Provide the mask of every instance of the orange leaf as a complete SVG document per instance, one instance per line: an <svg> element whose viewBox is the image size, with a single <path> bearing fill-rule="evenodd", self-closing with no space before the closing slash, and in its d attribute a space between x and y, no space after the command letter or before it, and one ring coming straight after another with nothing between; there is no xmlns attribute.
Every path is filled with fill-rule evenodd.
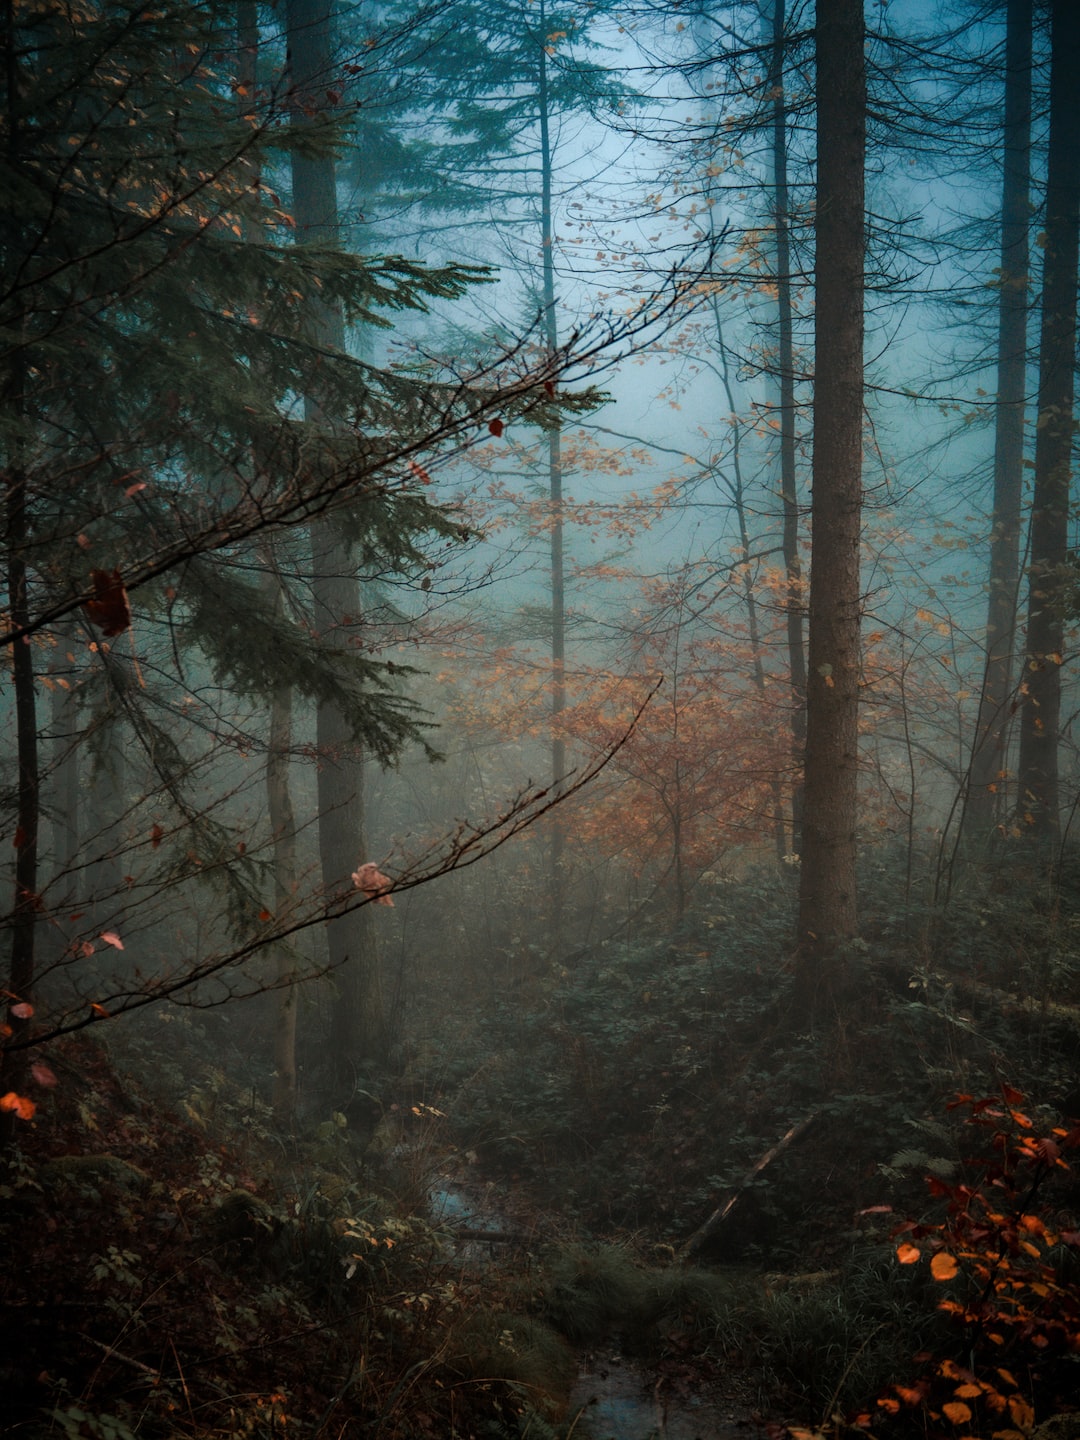
<svg viewBox="0 0 1080 1440"><path fill-rule="evenodd" d="M0 1110L12 1112L20 1119L28 1121L33 1117L36 1109L34 1102L10 1090L0 1098Z"/></svg>
<svg viewBox="0 0 1080 1440"><path fill-rule="evenodd" d="M20 1019L28 1019L32 1017L34 1013L34 1009L33 1005L27 1002L20 1002L10 1006L10 1012L13 1017Z"/></svg>
<svg viewBox="0 0 1080 1440"><path fill-rule="evenodd" d="M1020 1395L1009 1396L1009 1410L1014 1424L1026 1432L1030 1431L1034 1425L1035 1417L1033 1409Z"/></svg>
<svg viewBox="0 0 1080 1440"><path fill-rule="evenodd" d="M942 1407L943 1412L954 1425L960 1425L971 1419L972 1412L969 1406L961 1402L955 1401L946 1403Z"/></svg>
<svg viewBox="0 0 1080 1440"><path fill-rule="evenodd" d="M125 948L123 943L119 936L113 931L101 933L99 938L107 944L119 950L123 950Z"/></svg>
<svg viewBox="0 0 1080 1440"><path fill-rule="evenodd" d="M920 1257L920 1250L909 1242L905 1242L898 1247L896 1252L899 1263L903 1265L907 1265L915 1263Z"/></svg>
<svg viewBox="0 0 1080 1440"><path fill-rule="evenodd" d="M954 1278L958 1270L958 1265L955 1257L946 1252L940 1252L933 1257L931 1264L931 1271L935 1279L939 1281L946 1281Z"/></svg>
<svg viewBox="0 0 1080 1440"><path fill-rule="evenodd" d="M100 1018L109 1018L109 1013L105 1007L96 1002L91 1002L90 1008L93 1013Z"/></svg>

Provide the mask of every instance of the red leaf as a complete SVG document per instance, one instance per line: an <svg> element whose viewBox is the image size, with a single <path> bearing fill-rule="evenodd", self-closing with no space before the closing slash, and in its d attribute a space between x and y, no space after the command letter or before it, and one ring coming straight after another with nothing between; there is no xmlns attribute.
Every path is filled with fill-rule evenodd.
<svg viewBox="0 0 1080 1440"><path fill-rule="evenodd" d="M264 923L270 921L273 917L272 912L265 908L259 911L259 920Z"/></svg>
<svg viewBox="0 0 1080 1440"><path fill-rule="evenodd" d="M498 438L503 435L505 427L504 422L500 419L493 419L489 421L488 428L490 432L494 437Z"/></svg>
<svg viewBox="0 0 1080 1440"><path fill-rule="evenodd" d="M115 932L110 931L101 933L99 938L107 944L119 950L125 949L123 942Z"/></svg>
<svg viewBox="0 0 1080 1440"><path fill-rule="evenodd" d="M151 844L154 849L159 848L164 832L161 826L155 823L152 828L151 833Z"/></svg>
<svg viewBox="0 0 1080 1440"><path fill-rule="evenodd" d="M29 1121L33 1116L36 1109L34 1102L9 1090L5 1095L0 1096L0 1110L13 1112L18 1118Z"/></svg>
<svg viewBox="0 0 1080 1440"><path fill-rule="evenodd" d="M10 1013L15 1017L19 1019L30 1019L34 1013L34 1009L33 1005L27 1002L20 1002L10 1006Z"/></svg>
<svg viewBox="0 0 1080 1440"><path fill-rule="evenodd" d="M543 388L549 397L553 398L555 393L555 385L553 380L549 379L543 382Z"/></svg>
<svg viewBox="0 0 1080 1440"><path fill-rule="evenodd" d="M30 1067L31 1075L36 1083L45 1088L51 1088L58 1084L57 1078L49 1065L42 1061L34 1061Z"/></svg>
<svg viewBox="0 0 1080 1440"><path fill-rule="evenodd" d="M100 628L106 637L118 635L130 627L132 618L129 600L119 570L108 572L92 569L90 578L95 592L94 598L86 602L85 607L88 618Z"/></svg>
<svg viewBox="0 0 1080 1440"><path fill-rule="evenodd" d="M17 826L14 834L13 843L13 848L20 849L26 844L26 832L23 826Z"/></svg>

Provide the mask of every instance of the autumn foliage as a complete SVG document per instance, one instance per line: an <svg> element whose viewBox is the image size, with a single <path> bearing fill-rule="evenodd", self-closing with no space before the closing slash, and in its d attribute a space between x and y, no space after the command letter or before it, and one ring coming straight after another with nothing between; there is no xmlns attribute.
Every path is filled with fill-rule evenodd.
<svg viewBox="0 0 1080 1440"><path fill-rule="evenodd" d="M948 1108L964 1113L966 1128L981 1141L959 1180L927 1177L931 1198L945 1210L933 1221L907 1221L897 1229L896 1258L903 1267L927 1263L933 1284L943 1287L936 1308L956 1323L962 1343L952 1355L918 1355L923 1371L912 1383L892 1385L856 1423L865 1429L891 1417L912 1419L928 1435L983 1435L998 1440L1023 1440L1036 1422L1071 1404L1080 1349L1080 1290L1076 1283L1080 1231L1051 1188L1070 1173L1063 1153L1080 1146L1080 1128L1049 1127L1041 1133L1020 1092L1004 1084L998 1095L980 1099L960 1094Z"/></svg>

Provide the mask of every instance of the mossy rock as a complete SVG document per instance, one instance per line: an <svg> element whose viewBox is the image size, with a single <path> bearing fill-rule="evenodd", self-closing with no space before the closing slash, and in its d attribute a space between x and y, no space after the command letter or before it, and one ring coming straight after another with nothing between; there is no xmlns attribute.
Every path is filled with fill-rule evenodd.
<svg viewBox="0 0 1080 1440"><path fill-rule="evenodd" d="M104 1197L121 1195L131 1197L143 1194L153 1184L150 1175L131 1163L111 1154L74 1154L57 1157L43 1164L38 1173L38 1181L46 1191L72 1191L96 1202Z"/></svg>
<svg viewBox="0 0 1080 1440"><path fill-rule="evenodd" d="M1034 1428L1030 1436L1030 1440L1080 1440L1080 1412L1058 1414L1049 1418Z"/></svg>

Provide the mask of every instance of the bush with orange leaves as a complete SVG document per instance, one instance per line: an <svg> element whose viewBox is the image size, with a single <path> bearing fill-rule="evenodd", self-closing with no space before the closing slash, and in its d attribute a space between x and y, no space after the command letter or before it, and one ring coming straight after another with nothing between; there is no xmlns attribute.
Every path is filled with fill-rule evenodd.
<svg viewBox="0 0 1080 1440"><path fill-rule="evenodd" d="M931 1278L944 1288L937 1307L962 1327L962 1344L949 1359L922 1353L914 1358L926 1368L913 1385L893 1385L855 1420L860 1429L876 1429L890 1417L911 1419L926 1436L987 1437L991 1440L1024 1440L1038 1421L1075 1408L1080 1394L1080 1234L1073 1216L1051 1196L1056 1176L1066 1180L1070 1173L1063 1152L1080 1146L1080 1127L1052 1126L1040 1134L1021 1093L1004 1084L997 1096L979 1099L964 1093L948 1109L966 1112L964 1123L984 1139L978 1157L964 1164L964 1178L954 1182L928 1176L931 1195L945 1204L944 1216L933 1223L908 1221L896 1229L898 1263L913 1266L928 1260Z"/></svg>

